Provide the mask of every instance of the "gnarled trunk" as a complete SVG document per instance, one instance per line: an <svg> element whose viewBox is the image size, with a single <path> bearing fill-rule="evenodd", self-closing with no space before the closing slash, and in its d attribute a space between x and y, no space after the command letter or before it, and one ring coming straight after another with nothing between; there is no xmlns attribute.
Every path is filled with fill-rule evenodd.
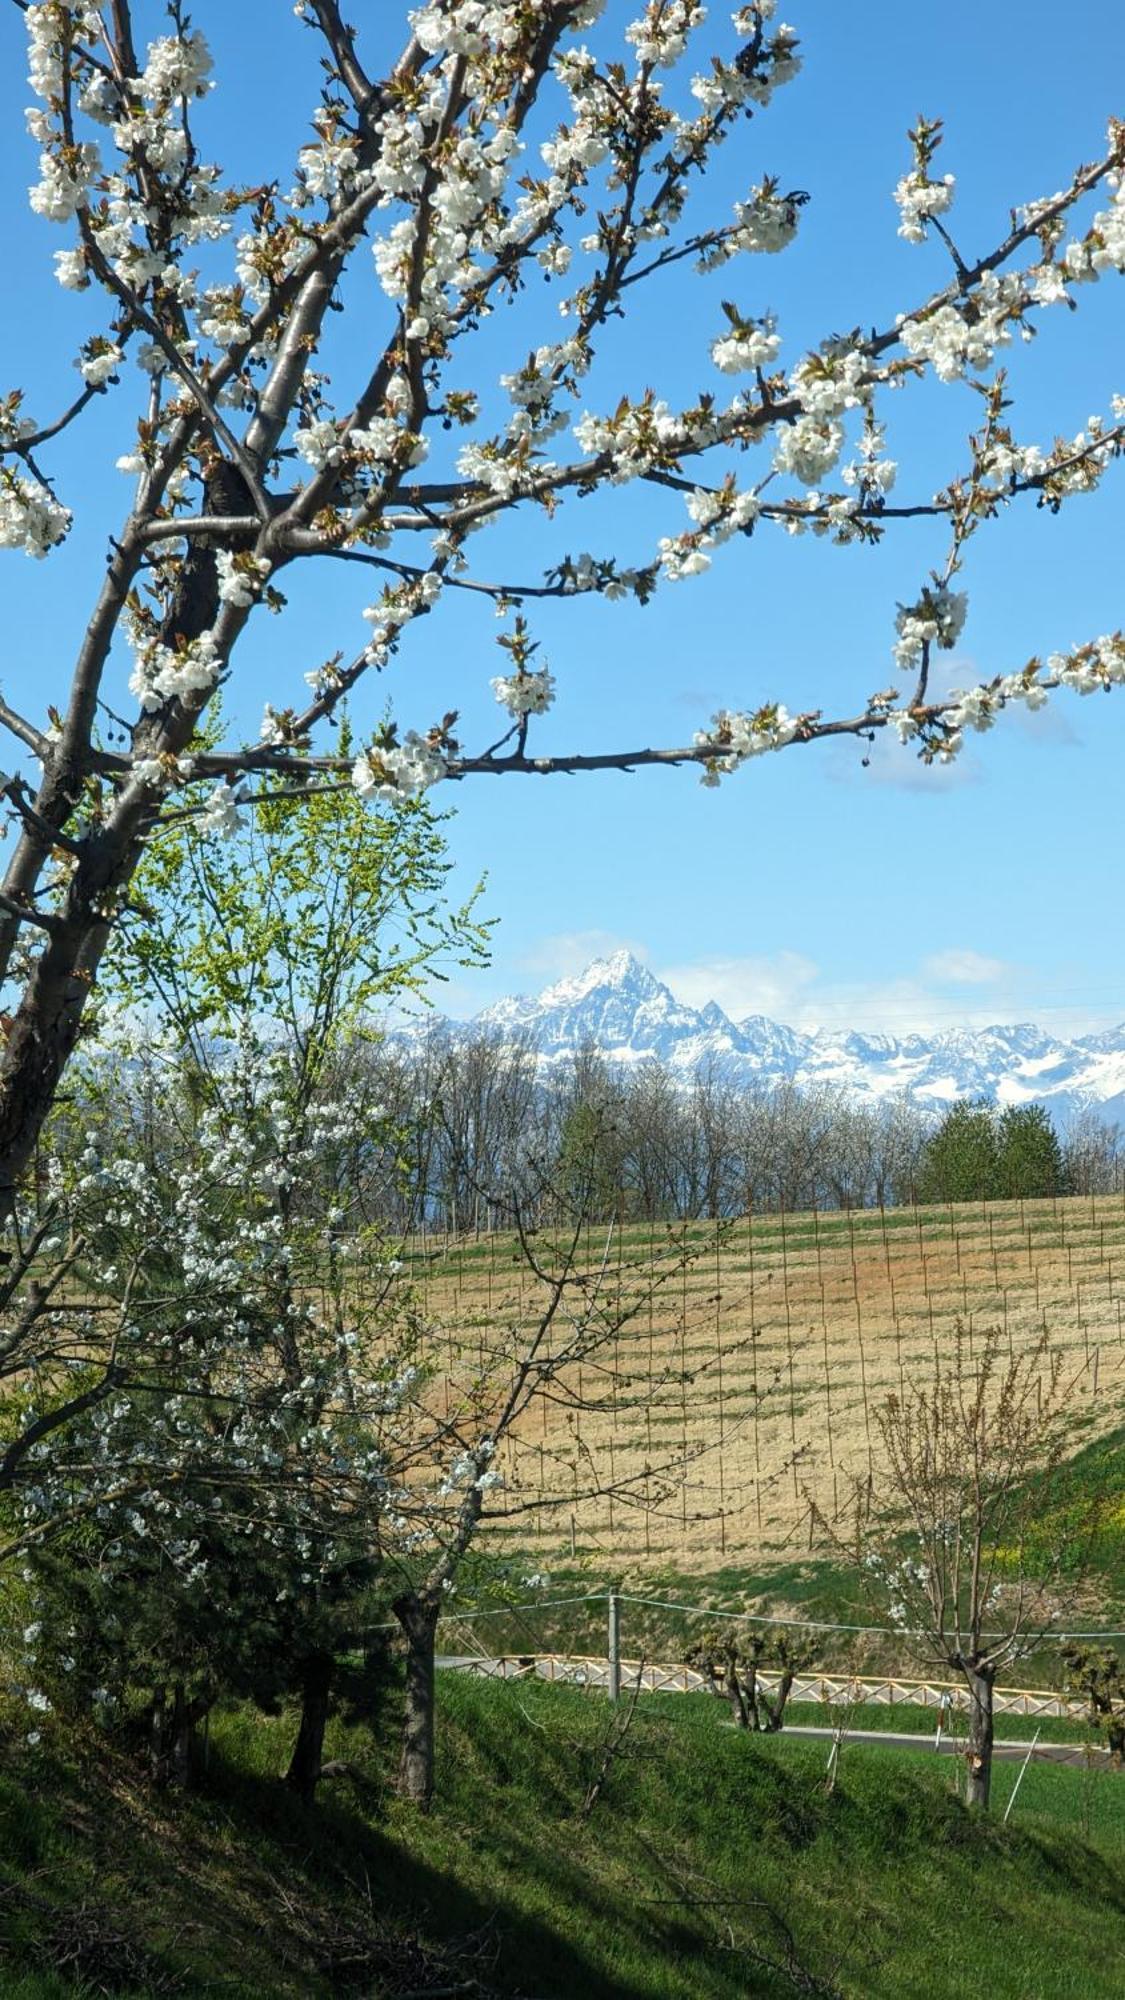
<svg viewBox="0 0 1125 2000"><path fill-rule="evenodd" d="M332 1654L317 1651L306 1660L302 1678L302 1707L299 1731L286 1775L286 1783L297 1792L304 1803L313 1804L323 1765L323 1748L334 1667Z"/></svg>
<svg viewBox="0 0 1125 2000"><path fill-rule="evenodd" d="M401 1795L427 1811L434 1789L434 1661L438 1600L428 1595L408 1591L396 1599L392 1607L407 1641L405 1698L399 1784Z"/></svg>
<svg viewBox="0 0 1125 2000"><path fill-rule="evenodd" d="M993 1750L993 1713L994 1669L964 1664L962 1668L969 1689L969 1717L966 1756L966 1804L986 1810L989 1804Z"/></svg>

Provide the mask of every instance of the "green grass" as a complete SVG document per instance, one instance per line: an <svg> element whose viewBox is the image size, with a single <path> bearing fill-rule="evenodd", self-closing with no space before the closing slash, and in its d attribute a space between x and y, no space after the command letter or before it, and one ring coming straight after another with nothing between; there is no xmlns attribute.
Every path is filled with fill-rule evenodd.
<svg viewBox="0 0 1125 2000"><path fill-rule="evenodd" d="M1090 1625L1125 1625L1125 1540L1125 1429L1119 1429L1100 1438L1072 1456L1052 1481L1051 1505L1037 1524L1043 1550L1049 1550L1060 1537L1074 1540L1074 1566L1084 1573L1096 1572L1103 1585L1108 1616L1091 1619ZM1093 1518L1093 1528L1085 1533L1084 1523Z"/></svg>
<svg viewBox="0 0 1125 2000"><path fill-rule="evenodd" d="M847 1744L835 1794L824 1793L824 1743L750 1737L730 1729L721 1703L670 1696L644 1701L592 1814L580 1817L581 1799L598 1769L612 1712L604 1700L559 1687L490 1684L440 1676L439 1795L429 1818L393 1798L386 1784L390 1731L335 1723L330 1750L364 1768L370 1782L326 1784L318 1810L297 1809L279 1782L294 1724L233 1709L215 1720L206 1793L178 1804L152 1798L133 1760L93 1738L49 1730L35 1760L10 1731L0 1781L0 1990L7 2000L54 2000L102 1991L144 2000L163 1991L224 2000L318 2000L331 1994L391 1995L480 1977L483 1991L525 2000L774 2000L801 1990L783 1961L852 2000L1107 2000L1125 1988L1125 1777L1035 1765L1027 1772L1011 1825L970 1817L953 1793L959 1766L919 1753ZM103 1931L87 1949L85 1989L58 1973L59 1940L91 1930L92 1912ZM995 1792L1001 1811L1018 1766L997 1766Z"/></svg>

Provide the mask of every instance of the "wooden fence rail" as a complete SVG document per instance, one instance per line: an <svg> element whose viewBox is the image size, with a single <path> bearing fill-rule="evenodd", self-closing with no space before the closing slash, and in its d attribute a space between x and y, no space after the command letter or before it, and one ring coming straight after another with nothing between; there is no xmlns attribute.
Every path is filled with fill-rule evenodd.
<svg viewBox="0 0 1125 2000"><path fill-rule="evenodd" d="M905 1705L960 1710L968 1705L964 1684L932 1680L909 1681L891 1677L846 1677L813 1673L795 1678L790 1700L843 1706L859 1702L890 1706ZM605 1657L568 1654L521 1654L482 1658L458 1656L438 1660L447 1669L507 1680L534 1678L578 1686L609 1687L609 1661ZM627 1692L639 1684L647 1692L717 1693L711 1679L686 1665L620 1660L621 1688ZM995 1713L1084 1720L1086 1704L1050 1690L995 1689ZM776 1691L779 1677L764 1672L757 1677L767 1694Z"/></svg>

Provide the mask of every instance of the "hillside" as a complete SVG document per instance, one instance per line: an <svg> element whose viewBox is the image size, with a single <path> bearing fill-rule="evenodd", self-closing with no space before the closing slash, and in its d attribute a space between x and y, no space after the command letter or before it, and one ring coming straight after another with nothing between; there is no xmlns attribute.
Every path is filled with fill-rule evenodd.
<svg viewBox="0 0 1125 2000"><path fill-rule="evenodd" d="M825 1794L823 1745L731 1733L719 1702L648 1699L592 1810L583 1818L582 1801L603 1760L607 1704L569 1690L491 1685L442 1676L437 1803L427 1820L385 1793L381 1743L365 1722L334 1726L331 1746L367 1773L363 1794L335 1785L317 1811L300 1811L278 1781L294 1722L230 1711L216 1719L205 1792L181 1802L154 1800L127 1755L53 1730L34 1762L6 1730L0 1797L0 1984L7 2000L75 2000L78 1993L130 2000L323 2000L352 1993L376 2000L460 1993L505 2000L781 2000L799 1993L849 2000L1110 2000L1125 1984L1125 1788L1121 1779L1033 1765L1010 1826L971 1819L950 1790L956 1773L919 1754L848 1745L835 1793ZM1000 1766L995 1791L1002 1807L1019 1766Z"/></svg>
<svg viewBox="0 0 1125 2000"><path fill-rule="evenodd" d="M503 1461L509 1491L518 1501L545 1494L555 1503L539 1529L537 1548L557 1559L582 1547L608 1566L673 1567L700 1575L729 1566L789 1561L811 1546L811 1507L839 1519L869 1467L878 1406L888 1393L932 1378L936 1358L949 1357L960 1328L971 1357L985 1330L996 1328L1012 1354L1034 1346L1044 1329L1063 1359L1075 1450L1121 1420L1125 1383L1125 1203L1120 1196L941 1208L750 1216L730 1225L698 1224L688 1232L695 1261L645 1301L609 1352L568 1383L569 1397L543 1404ZM448 1412L496 1339L533 1319L543 1292L509 1238L427 1239L410 1244L406 1260L436 1334L441 1396ZM667 1240L659 1226L591 1229L582 1252L592 1281L643 1294L645 1275ZM522 1548L536 1540L523 1515L505 1531ZM567 1500L588 1490L594 1468L601 1498Z"/></svg>

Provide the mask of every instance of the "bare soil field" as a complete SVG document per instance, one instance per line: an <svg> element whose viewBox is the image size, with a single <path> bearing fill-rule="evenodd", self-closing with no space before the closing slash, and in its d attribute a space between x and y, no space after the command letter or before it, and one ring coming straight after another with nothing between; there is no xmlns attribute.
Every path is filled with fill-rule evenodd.
<svg viewBox="0 0 1125 2000"><path fill-rule="evenodd" d="M1125 1199L1114 1196L873 1211L752 1215L730 1224L690 1224L690 1261L670 1271L664 1225L590 1228L581 1263L608 1303L628 1299L632 1314L617 1336L537 1404L500 1463L511 1513L491 1534L555 1555L579 1545L636 1568L784 1560L811 1546L813 1505L841 1519L878 1446L877 1411L888 1395L931 1379L960 1336L971 1356L992 1327L1012 1355L1034 1347L1044 1331L1062 1358L1075 1449L1121 1420L1125 1399ZM454 1414L465 1385L542 1310L545 1292L510 1237L413 1238L404 1255L446 1361L436 1391Z"/></svg>

